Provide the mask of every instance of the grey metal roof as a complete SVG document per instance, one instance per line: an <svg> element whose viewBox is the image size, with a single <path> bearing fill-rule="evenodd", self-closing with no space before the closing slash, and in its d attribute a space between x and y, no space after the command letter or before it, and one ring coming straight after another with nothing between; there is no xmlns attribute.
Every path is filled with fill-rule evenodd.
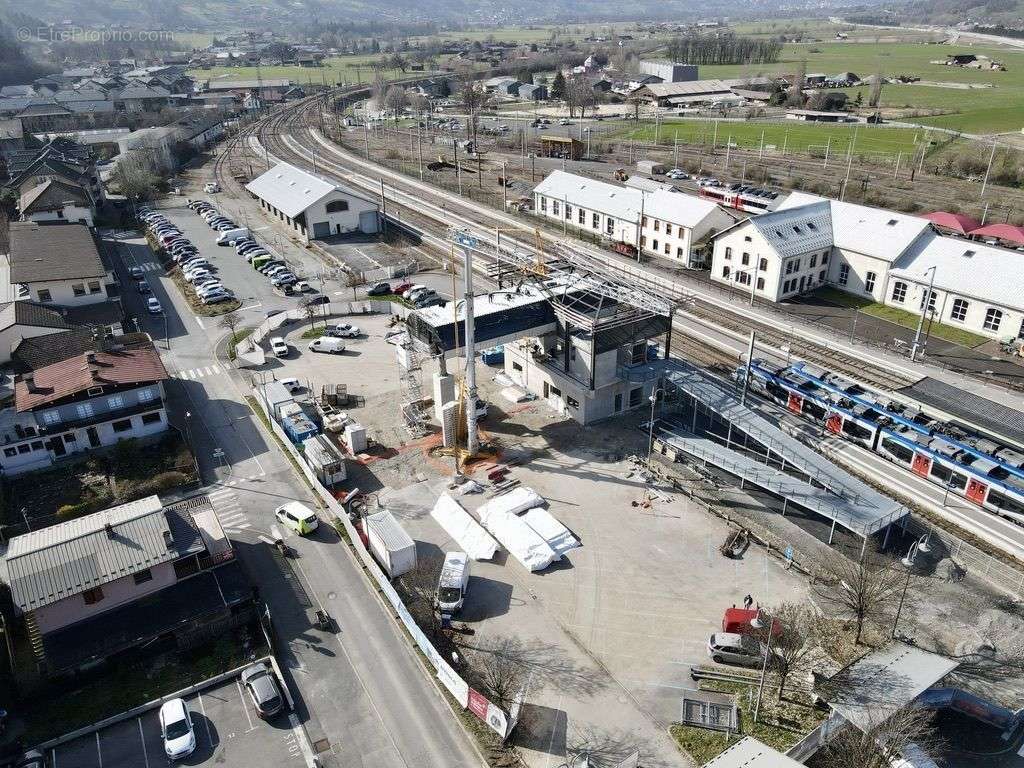
<svg viewBox="0 0 1024 768"><path fill-rule="evenodd" d="M190 535L188 522L178 514L173 520L165 512L158 496L154 495L146 498L12 538L5 557L13 601L24 611L30 611L165 562L170 562L202 546L193 529Z"/></svg>
<svg viewBox="0 0 1024 768"><path fill-rule="evenodd" d="M797 208L778 210L757 215L748 220L781 256L792 256L819 249L831 248L833 241L833 234L830 205L826 200Z"/></svg>
<svg viewBox="0 0 1024 768"><path fill-rule="evenodd" d="M862 731L867 731L884 723L891 715L907 706L922 693L957 668L959 662L925 650L892 641L889 645L869 653L840 671L820 687L820 693L833 710Z"/></svg>
<svg viewBox="0 0 1024 768"><path fill-rule="evenodd" d="M376 534L390 551L396 551L415 546L413 540L390 512L385 510L372 514L366 518L367 528Z"/></svg>
<svg viewBox="0 0 1024 768"><path fill-rule="evenodd" d="M672 360L665 368L664 382L687 393L742 431L780 455L829 491L824 491L789 475L779 472L709 439L704 439L680 430L667 430L666 442L678 441L682 450L696 455L759 486L813 511L862 536L867 536L902 518L908 512L903 506L850 474L806 446L740 402L726 385L684 362Z"/></svg>
<svg viewBox="0 0 1024 768"><path fill-rule="evenodd" d="M287 163L280 163L262 174L247 185L246 189L259 198L265 200L289 217L294 218L314 204L335 192L369 203L376 207L376 203L360 194L317 175L309 173Z"/></svg>

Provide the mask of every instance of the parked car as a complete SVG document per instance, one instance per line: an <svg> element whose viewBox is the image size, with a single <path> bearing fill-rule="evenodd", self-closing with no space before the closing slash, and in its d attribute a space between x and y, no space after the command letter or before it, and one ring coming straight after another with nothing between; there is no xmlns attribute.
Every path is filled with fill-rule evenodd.
<svg viewBox="0 0 1024 768"><path fill-rule="evenodd" d="M277 521L301 535L309 534L318 527L319 520L313 510L298 501L291 501L275 509L275 517Z"/></svg>
<svg viewBox="0 0 1024 768"><path fill-rule="evenodd" d="M144 272L140 267L136 266L130 269L130 274L133 280L142 280L144 277Z"/></svg>
<svg viewBox="0 0 1024 768"><path fill-rule="evenodd" d="M184 700L179 697L168 701L161 705L159 712L159 721L166 755L171 760L179 760L189 756L196 749L196 738L190 713Z"/></svg>
<svg viewBox="0 0 1024 768"><path fill-rule="evenodd" d="M401 297L405 299L409 299L412 294L417 291L427 290L427 287L422 285L411 285L400 293Z"/></svg>
<svg viewBox="0 0 1024 768"><path fill-rule="evenodd" d="M432 289L426 288L422 288L407 293L406 300L415 304L419 301L436 295L436 292Z"/></svg>
<svg viewBox="0 0 1024 768"><path fill-rule="evenodd" d="M304 388L298 378L292 377L281 379L279 381L289 393L294 394L303 390Z"/></svg>
<svg viewBox="0 0 1024 768"><path fill-rule="evenodd" d="M281 273L272 278L271 283L275 287L291 286L298 282L298 278L294 274L285 272L287 273Z"/></svg>
<svg viewBox="0 0 1024 768"><path fill-rule="evenodd" d="M284 338L280 337L274 337L270 339L270 344L271 350L275 356L279 357L279 358L288 356L290 349Z"/></svg>
<svg viewBox="0 0 1024 768"><path fill-rule="evenodd" d="M339 323L332 326L325 331L325 335L337 338L357 338L361 333L360 328L348 323Z"/></svg>
<svg viewBox="0 0 1024 768"><path fill-rule="evenodd" d="M257 714L264 719L274 716L284 708L284 700L273 672L269 669L266 663L258 663L250 666L241 672L241 681L252 702Z"/></svg>
<svg viewBox="0 0 1024 768"><path fill-rule="evenodd" d="M345 345L340 339L327 336L323 336L315 339L308 345L308 349L314 352L332 354L342 354L345 350Z"/></svg>
<svg viewBox="0 0 1024 768"><path fill-rule="evenodd" d="M228 301L234 298L233 294L226 291L219 291L221 292L213 293L200 298L204 305L209 305L226 301Z"/></svg>
<svg viewBox="0 0 1024 768"><path fill-rule="evenodd" d="M376 296L387 295L392 292L390 285L386 282L379 282L367 288L367 296Z"/></svg>
<svg viewBox="0 0 1024 768"><path fill-rule="evenodd" d="M734 633L718 632L710 636L707 646L708 654L715 663L757 667L762 664L767 650L759 640L751 635Z"/></svg>
<svg viewBox="0 0 1024 768"><path fill-rule="evenodd" d="M314 290L308 282L304 281L305 280L296 282L293 287L296 292L300 292L304 293L311 292Z"/></svg>
<svg viewBox="0 0 1024 768"><path fill-rule="evenodd" d="M447 302L442 298L436 294L434 295L428 296L417 301L413 306L417 309L422 309L434 306L445 306Z"/></svg>
<svg viewBox="0 0 1024 768"><path fill-rule="evenodd" d="M410 282L401 283L393 288L393 294L400 296L406 291L414 286L414 284Z"/></svg>
<svg viewBox="0 0 1024 768"><path fill-rule="evenodd" d="M147 301L147 309L150 314L161 314L163 310L159 300L154 297L150 297Z"/></svg>
<svg viewBox="0 0 1024 768"><path fill-rule="evenodd" d="M185 274L185 278L189 283L193 283L197 279L201 277L205 277L211 274L210 271L203 267L199 267L193 270L192 270Z"/></svg>
<svg viewBox="0 0 1024 768"><path fill-rule="evenodd" d="M141 279L136 285L138 293L142 294L146 294L151 293L151 287L145 279Z"/></svg>

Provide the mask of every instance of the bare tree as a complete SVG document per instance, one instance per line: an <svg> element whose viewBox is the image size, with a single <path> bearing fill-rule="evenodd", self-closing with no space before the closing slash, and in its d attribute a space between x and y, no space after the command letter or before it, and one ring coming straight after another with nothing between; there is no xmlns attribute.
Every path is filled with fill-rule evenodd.
<svg viewBox="0 0 1024 768"><path fill-rule="evenodd" d="M222 315L218 323L220 327L230 331L232 342L237 334L237 330L243 320L238 311L231 311Z"/></svg>
<svg viewBox="0 0 1024 768"><path fill-rule="evenodd" d="M906 571L897 570L891 563L880 564L870 563L866 557L856 562L837 554L817 574L811 591L820 599L839 609L837 613L841 616L848 615L854 620L856 629L854 643L859 644L866 624L879 621L890 615L892 605L905 587Z"/></svg>
<svg viewBox="0 0 1024 768"><path fill-rule="evenodd" d="M868 104L871 107L878 107L880 101L884 79L882 74L879 70L871 79Z"/></svg>
<svg viewBox="0 0 1024 768"><path fill-rule="evenodd" d="M120 157L114 177L121 192L128 200L139 201L151 199L155 192L160 179L148 157L136 149Z"/></svg>
<svg viewBox="0 0 1024 768"><path fill-rule="evenodd" d="M491 701L504 708L509 707L517 694L525 684L526 668L523 663L524 651L521 642L518 638L502 637L482 641L472 648L466 647L471 674L476 685L481 688Z"/></svg>
<svg viewBox="0 0 1024 768"><path fill-rule="evenodd" d="M566 94L566 99L570 112L570 116L572 116L575 108L579 108L579 115L580 119L584 119L586 108L595 105L597 101L596 95L592 87L586 79L580 76L574 76L567 81Z"/></svg>
<svg viewBox="0 0 1024 768"><path fill-rule="evenodd" d="M772 655L769 659L769 669L778 677L778 699L782 699L787 680L793 673L804 671L810 655L817 647L817 636L820 627L817 614L807 605L799 603L784 603L766 611L780 629L772 639L771 646ZM763 641L767 642L768 626L762 630Z"/></svg>
<svg viewBox="0 0 1024 768"><path fill-rule="evenodd" d="M461 103L467 114L467 126L471 139L476 142L480 112L490 103L491 97L479 83L471 71L466 71L461 74L458 95Z"/></svg>
<svg viewBox="0 0 1024 768"><path fill-rule="evenodd" d="M627 101L633 108L633 120L639 122L639 113L640 107L646 102L643 98L639 96L631 94L627 99Z"/></svg>
<svg viewBox="0 0 1024 768"><path fill-rule="evenodd" d="M394 85L387 88L384 99L384 106L388 109L392 111L395 122L397 122L399 115L407 106L409 101L405 89L400 86Z"/></svg>
<svg viewBox="0 0 1024 768"><path fill-rule="evenodd" d="M380 69L376 69L371 87L371 96L378 106L382 108L384 98L387 88L387 81L383 73Z"/></svg>
<svg viewBox="0 0 1024 768"><path fill-rule="evenodd" d="M803 91L806 84L806 60L801 60L798 64L793 76L793 83L786 100L788 105L799 107L803 106L805 99Z"/></svg>
<svg viewBox="0 0 1024 768"><path fill-rule="evenodd" d="M825 744L820 754L822 759L821 764L834 768L889 768L893 763L893 759L910 745L915 744L927 753L942 745L933 725L934 712L924 708L910 706L891 713L884 708L879 708L873 715L868 727L863 730L849 723L844 723Z"/></svg>
<svg viewBox="0 0 1024 768"><path fill-rule="evenodd" d="M443 558L435 556L418 557L416 567L399 578L399 585L407 606L418 624L429 636L436 637L440 629L440 620L435 608L438 580L443 564Z"/></svg>
<svg viewBox="0 0 1024 768"><path fill-rule="evenodd" d="M310 324L310 328L314 328L317 315L320 314L320 304L316 304L313 297L304 297L300 303L300 307Z"/></svg>

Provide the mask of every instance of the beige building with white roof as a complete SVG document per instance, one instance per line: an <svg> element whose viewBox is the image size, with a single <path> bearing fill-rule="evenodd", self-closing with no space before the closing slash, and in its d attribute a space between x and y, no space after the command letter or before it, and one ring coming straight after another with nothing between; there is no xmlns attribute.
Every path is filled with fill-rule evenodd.
<svg viewBox="0 0 1024 768"><path fill-rule="evenodd" d="M657 255L692 268L703 265L703 246L717 232L731 225L735 218L714 203L688 194L661 189L647 190L616 185L556 170L534 188L534 213L560 223L568 230L591 233L605 240L639 249L643 255Z"/></svg>

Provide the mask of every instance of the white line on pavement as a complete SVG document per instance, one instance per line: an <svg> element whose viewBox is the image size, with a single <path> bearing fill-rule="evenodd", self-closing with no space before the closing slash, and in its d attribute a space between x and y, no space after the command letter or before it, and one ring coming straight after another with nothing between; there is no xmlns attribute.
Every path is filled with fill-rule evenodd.
<svg viewBox="0 0 1024 768"><path fill-rule="evenodd" d="M309 745L307 736L296 714L293 712L289 714L289 721L292 726L292 730L294 734L305 759L307 765L311 768L315 765L314 760L314 755L311 746Z"/></svg>
<svg viewBox="0 0 1024 768"><path fill-rule="evenodd" d="M216 746L213 741L210 726L210 720L206 714L203 699L201 693L197 693L197 698L199 702L201 712L203 716L207 739L207 743L210 744L211 749Z"/></svg>
<svg viewBox="0 0 1024 768"><path fill-rule="evenodd" d="M248 722L249 726L247 733L256 729L252 721L248 706L246 705L244 693L239 681L236 678L236 687L238 691L242 708Z"/></svg>
<svg viewBox="0 0 1024 768"><path fill-rule="evenodd" d="M205 326L202 321L197 315L195 318L196 323L198 324L200 328L205 330Z"/></svg>
<svg viewBox="0 0 1024 768"><path fill-rule="evenodd" d="M137 720L138 727L139 729L140 741L142 748L145 764L145 768L149 768L148 753L146 747L144 734L142 725L141 716Z"/></svg>

